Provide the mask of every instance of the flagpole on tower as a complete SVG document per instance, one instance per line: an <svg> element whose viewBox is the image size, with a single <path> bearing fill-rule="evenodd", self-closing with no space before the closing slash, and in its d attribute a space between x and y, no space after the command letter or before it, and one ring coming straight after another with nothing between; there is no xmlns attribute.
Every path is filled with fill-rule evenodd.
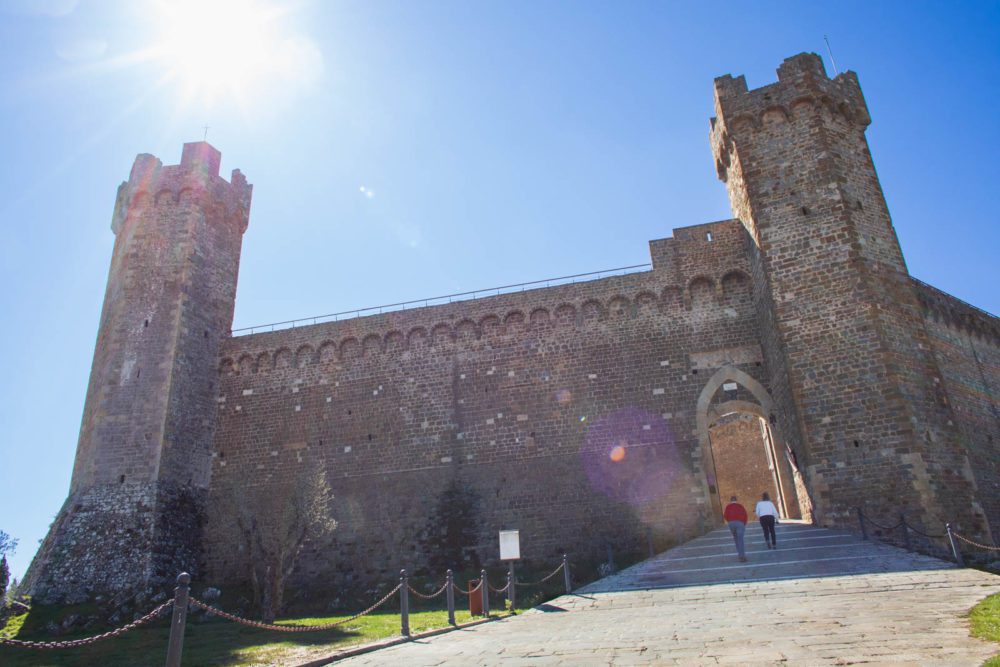
<svg viewBox="0 0 1000 667"><path fill-rule="evenodd" d="M832 49L827 35L824 35L824 40L826 44L830 60L833 67L834 73L835 76L839 74L838 68L837 68L835 60L832 53Z"/></svg>

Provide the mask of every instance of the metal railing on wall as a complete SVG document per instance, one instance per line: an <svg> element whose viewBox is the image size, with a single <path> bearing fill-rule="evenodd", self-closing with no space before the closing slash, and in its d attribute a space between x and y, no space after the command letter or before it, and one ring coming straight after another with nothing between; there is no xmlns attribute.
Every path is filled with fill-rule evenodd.
<svg viewBox="0 0 1000 667"><path fill-rule="evenodd" d="M932 290L933 292L949 299L976 313L989 319L997 318L997 316L983 309L969 303L919 279L911 275L910 278L913 282L926 289Z"/></svg>
<svg viewBox="0 0 1000 667"><path fill-rule="evenodd" d="M409 307L424 307L477 299L524 291L588 281L640 272L652 268L650 263L649 263L513 284L445 295L344 311L235 329L231 330L231 335L247 335L264 331L273 331L307 325L347 320L369 315L405 310Z"/></svg>
<svg viewBox="0 0 1000 667"><path fill-rule="evenodd" d="M34 641L0 638L0 646L46 651L75 648L90 645L119 636L154 621L169 609L173 610L167 647L166 667L180 667L188 612L190 606L225 620L252 628L285 633L307 633L328 631L357 620L384 606L398 594L400 614L400 636L410 639L410 595L425 600L433 600L445 594L448 616L448 625L457 627L455 612L455 592L475 600L470 608L478 608L482 617L490 619L490 594L501 595L509 601L506 605L512 614L516 608L516 587L541 586L562 571L566 594L572 591L568 557L564 554L561 563L549 574L536 582L519 582L509 571L503 587L495 587L490 583L485 568L480 573L480 579L471 581L467 591L456 585L452 570L447 570L443 585L432 594L424 594L412 587L406 570L401 570L399 581L391 590L364 610L352 616L330 623L314 625L274 624L256 621L226 612L190 595L191 576L182 572L177 578L173 599L167 600L142 617L124 626L90 637L64 641Z"/></svg>

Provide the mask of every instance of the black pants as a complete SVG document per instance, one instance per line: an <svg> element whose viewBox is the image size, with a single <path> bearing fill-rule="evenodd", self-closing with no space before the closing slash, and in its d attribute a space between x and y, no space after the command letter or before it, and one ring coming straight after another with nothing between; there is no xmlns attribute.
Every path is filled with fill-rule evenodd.
<svg viewBox="0 0 1000 667"><path fill-rule="evenodd" d="M775 517L770 515L759 517L759 521L763 529L765 538L765 542L776 546Z"/></svg>

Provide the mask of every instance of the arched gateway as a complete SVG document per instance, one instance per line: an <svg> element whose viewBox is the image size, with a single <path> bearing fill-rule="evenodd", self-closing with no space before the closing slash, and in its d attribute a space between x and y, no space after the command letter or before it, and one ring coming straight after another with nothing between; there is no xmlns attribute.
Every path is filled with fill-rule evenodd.
<svg viewBox="0 0 1000 667"><path fill-rule="evenodd" d="M784 517L811 519L812 507L803 478L780 433L771 396L759 382L746 373L732 366L723 366L709 379L699 396L696 409L696 421L706 497L716 516L721 515L723 502L731 495L737 495L745 505L751 505L758 499L761 491L768 490Z"/></svg>

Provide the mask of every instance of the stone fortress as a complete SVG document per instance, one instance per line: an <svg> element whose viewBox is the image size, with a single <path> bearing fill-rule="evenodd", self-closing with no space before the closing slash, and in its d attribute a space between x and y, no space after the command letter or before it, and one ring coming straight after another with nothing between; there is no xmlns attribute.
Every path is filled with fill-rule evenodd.
<svg viewBox="0 0 1000 667"><path fill-rule="evenodd" d="M243 555L227 529L235 520L211 500L213 489L225 484L266 485L322 465L335 498L331 510L339 524L331 544L307 546L297 576L332 586L392 579L400 567L420 570L431 556L427 532L441 522L446 490L462 488L470 537L462 547L482 564L497 562L496 531L520 528L524 558L553 564L564 550L579 558L602 556L607 545L635 549L692 535L719 521L721 502L734 492L748 502L767 488L786 516L809 518L825 526L856 526L856 508L893 524L902 510L916 526L937 533L947 520L967 535L989 542L1000 533L1000 320L909 276L865 138L870 115L853 71L829 79L818 55L801 53L780 64L777 82L751 91L742 76L717 78L710 141L719 177L727 186L735 219L674 229L672 237L650 241L650 270L451 303L247 335L231 334L242 238L248 224L252 188L237 169L228 183L219 176L220 153L204 142L186 144L178 166L141 154L118 192L112 223L115 242L70 492L28 572L29 587L41 600L73 599L169 582L183 568L202 581L228 582L244 576Z"/></svg>

